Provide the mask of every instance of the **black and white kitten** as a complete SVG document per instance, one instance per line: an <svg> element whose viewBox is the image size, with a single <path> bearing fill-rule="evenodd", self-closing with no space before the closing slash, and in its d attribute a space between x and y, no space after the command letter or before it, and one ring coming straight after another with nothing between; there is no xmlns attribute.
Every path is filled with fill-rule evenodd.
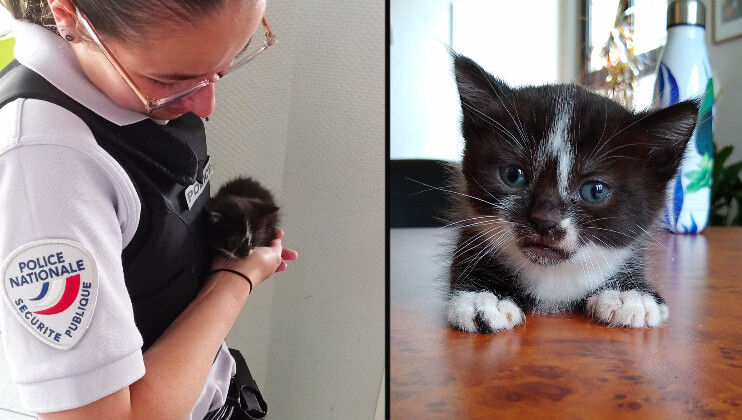
<svg viewBox="0 0 742 420"><path fill-rule="evenodd" d="M643 327L658 326L668 319L669 311L664 300L646 278L645 266L648 246L665 200L666 188L682 160L685 147L695 127L698 106L690 100L665 109L633 113L614 102L574 84L512 88L491 75L470 59L454 53L454 70L463 113L462 129L465 145L458 180L457 202L452 217L459 233L450 268L450 292L447 315L450 325L463 331L486 333L509 329L525 322L524 311L548 313L581 309L592 319L612 326Z"/></svg>
<svg viewBox="0 0 742 420"><path fill-rule="evenodd" d="M271 193L256 181L248 177L238 177L224 184L210 200L207 206L210 217L209 237L215 249L225 257L233 259L245 257L254 247L269 246L275 235L279 217L278 208Z"/></svg>

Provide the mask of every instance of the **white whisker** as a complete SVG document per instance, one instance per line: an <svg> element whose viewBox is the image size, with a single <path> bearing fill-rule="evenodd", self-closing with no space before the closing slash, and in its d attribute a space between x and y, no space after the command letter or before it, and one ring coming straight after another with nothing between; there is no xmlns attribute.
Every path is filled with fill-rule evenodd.
<svg viewBox="0 0 742 420"><path fill-rule="evenodd" d="M480 198L476 197L456 191L450 190L445 189L440 187L436 187L408 177L404 177L407 179L427 187L431 189L437 190L450 193L467 197L476 200L483 202L492 206L496 206L496 204L487 201Z"/></svg>

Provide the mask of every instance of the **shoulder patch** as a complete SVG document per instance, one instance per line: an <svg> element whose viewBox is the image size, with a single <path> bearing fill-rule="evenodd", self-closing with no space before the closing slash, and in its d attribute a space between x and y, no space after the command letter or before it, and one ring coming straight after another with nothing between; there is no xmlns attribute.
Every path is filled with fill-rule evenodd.
<svg viewBox="0 0 742 420"><path fill-rule="evenodd" d="M2 265L3 283L0 292L16 318L37 338L46 344L59 349L66 350L74 347L84 334L91 321L96 302L98 290L98 279L97 268L92 256L81 244L72 241L60 239L51 239L32 242L22 246L13 252Z"/></svg>

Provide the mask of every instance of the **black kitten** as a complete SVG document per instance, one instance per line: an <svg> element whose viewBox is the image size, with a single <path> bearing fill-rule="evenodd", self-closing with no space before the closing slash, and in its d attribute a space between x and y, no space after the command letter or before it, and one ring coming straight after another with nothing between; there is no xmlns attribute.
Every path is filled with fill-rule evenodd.
<svg viewBox="0 0 742 420"><path fill-rule="evenodd" d="M451 263L448 320L453 327L466 331L488 333L511 328L525 322L524 310L544 313L581 309L597 321L614 326L645 327L661 325L669 316L667 304L645 277L646 253L665 200L666 186L677 170L696 122L698 105L690 100L661 110L634 113L610 100L574 85L510 88L464 56L453 54L455 75L463 113L462 129L465 145L458 181L457 201L452 217L460 232Z"/></svg>
<svg viewBox="0 0 742 420"><path fill-rule="evenodd" d="M271 241L275 238L276 228L278 221L278 208L271 193L257 182L250 178L239 177L226 183L208 203L207 208L210 214L211 225L209 231L209 236L213 245L218 252L229 258L241 258L247 256L254 247L269 246Z"/></svg>

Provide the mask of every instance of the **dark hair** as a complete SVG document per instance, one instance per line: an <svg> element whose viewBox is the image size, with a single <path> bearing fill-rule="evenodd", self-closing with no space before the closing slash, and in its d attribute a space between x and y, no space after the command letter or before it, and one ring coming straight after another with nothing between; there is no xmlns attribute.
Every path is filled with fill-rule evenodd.
<svg viewBox="0 0 742 420"><path fill-rule="evenodd" d="M47 0L0 0L0 3L9 11L13 18L41 25L56 32L56 25Z"/></svg>
<svg viewBox="0 0 742 420"><path fill-rule="evenodd" d="M230 0L74 0L74 5L87 16L97 31L112 38L129 41L136 40L137 36L162 26L162 22L177 22L187 24L192 21L194 16L211 14L217 11ZM14 18L41 25L57 33L56 25L47 0L0 0L0 4L7 8Z"/></svg>

